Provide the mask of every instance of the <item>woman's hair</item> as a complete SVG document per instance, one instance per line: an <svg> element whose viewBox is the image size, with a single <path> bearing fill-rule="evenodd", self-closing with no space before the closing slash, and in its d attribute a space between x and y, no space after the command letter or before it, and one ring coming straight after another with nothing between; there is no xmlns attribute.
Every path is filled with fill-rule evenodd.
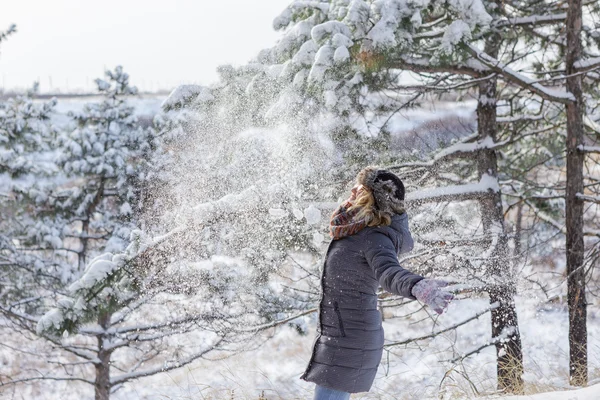
<svg viewBox="0 0 600 400"><path fill-rule="evenodd" d="M359 220L364 219L368 226L378 226L382 225L387 226L391 224L391 217L389 213L383 212L376 209L375 204L375 199L371 191L367 188L363 186L362 190L358 191L356 198L353 202L351 207L349 207L348 211L353 211L358 209L358 213L354 217Z"/></svg>

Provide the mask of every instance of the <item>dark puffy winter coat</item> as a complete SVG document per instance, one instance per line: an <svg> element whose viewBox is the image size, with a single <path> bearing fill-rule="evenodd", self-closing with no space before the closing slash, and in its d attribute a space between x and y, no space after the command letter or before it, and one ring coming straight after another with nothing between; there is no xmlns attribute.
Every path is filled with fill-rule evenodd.
<svg viewBox="0 0 600 400"><path fill-rule="evenodd" d="M399 264L397 255L412 250L413 241L408 228L408 218L405 212L401 215L393 215L391 226L367 227L355 234L331 242L326 253L321 280L322 295L319 305L319 316L317 328L317 335L309 364L301 379L326 387L350 393L370 391L383 352L384 334L381 315L377 306L377 291L379 286L391 293L414 299L411 290L415 283L424 278L403 269Z"/></svg>

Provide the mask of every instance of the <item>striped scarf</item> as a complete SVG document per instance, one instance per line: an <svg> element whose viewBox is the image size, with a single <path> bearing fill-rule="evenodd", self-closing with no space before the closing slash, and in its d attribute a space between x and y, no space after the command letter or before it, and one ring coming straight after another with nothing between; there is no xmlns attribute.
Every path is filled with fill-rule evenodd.
<svg viewBox="0 0 600 400"><path fill-rule="evenodd" d="M368 225L365 220L354 220L354 216L361 210L357 208L351 211L347 211L352 205L351 201L347 201L339 206L337 210L332 215L330 220L329 233L330 237L335 240L352 235L358 232Z"/></svg>

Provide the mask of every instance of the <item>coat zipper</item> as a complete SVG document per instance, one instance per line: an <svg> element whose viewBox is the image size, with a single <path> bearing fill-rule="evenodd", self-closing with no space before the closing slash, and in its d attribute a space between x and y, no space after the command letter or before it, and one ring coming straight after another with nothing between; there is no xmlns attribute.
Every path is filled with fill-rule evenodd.
<svg viewBox="0 0 600 400"><path fill-rule="evenodd" d="M337 315L339 325L339 329L342 337L346 337L343 323L341 316L340 309L339 311L339 306L337 301L334 301L334 309Z"/></svg>

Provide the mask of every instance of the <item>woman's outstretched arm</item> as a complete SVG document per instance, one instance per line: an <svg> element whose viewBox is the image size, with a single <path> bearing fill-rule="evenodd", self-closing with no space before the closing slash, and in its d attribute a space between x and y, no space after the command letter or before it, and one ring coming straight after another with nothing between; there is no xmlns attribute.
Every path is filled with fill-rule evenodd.
<svg viewBox="0 0 600 400"><path fill-rule="evenodd" d="M391 293L412 299L416 299L411 292L414 285L425 278L405 269L400 265L396 253L396 249L392 240L389 236L382 232L376 230L369 234L367 238L368 242L365 251L365 256L368 263L373 270L378 281L383 289ZM412 246L412 237L411 239L411 248Z"/></svg>

